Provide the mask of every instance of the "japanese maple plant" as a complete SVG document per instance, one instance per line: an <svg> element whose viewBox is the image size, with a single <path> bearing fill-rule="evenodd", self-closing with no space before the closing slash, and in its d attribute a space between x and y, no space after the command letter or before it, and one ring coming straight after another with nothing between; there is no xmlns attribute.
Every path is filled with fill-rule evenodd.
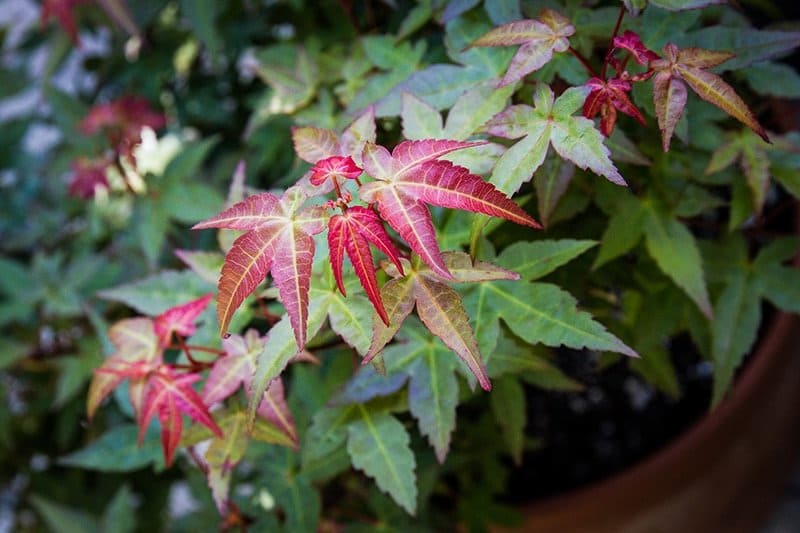
<svg viewBox="0 0 800 533"><path fill-rule="evenodd" d="M197 238L209 243L208 230L217 229L218 249L175 249L197 281L158 313L119 320L107 332L114 351L94 373L87 401L90 418L110 394L129 406L141 444L156 421L167 466L182 455L204 475L225 526L245 526L275 505L243 497L234 487L253 467L249 443L269 443L264 476L287 528L313 530L321 518L334 524L354 517L320 510L319 485L354 467L411 516L428 510L427 497L435 497L439 472L466 479L447 467L460 405L471 415L488 402L503 436L500 447L518 464L533 445L525 435L525 382L553 390L581 387L558 369L560 350L579 351L605 365L626 364L669 397L680 394L666 339L688 332L699 354L713 362L713 404L723 401L744 356L755 342L763 297L786 311L800 310L797 272L784 264L797 250L794 239L760 240L748 247L738 227L759 227L775 200L800 191L792 171L797 146L794 137L768 133L722 71L737 56L704 33L701 21L728 20L727 7L698 11L718 1L628 0L605 10L593 27L576 3L523 13L516 2L448 2L421 2L400 26L398 40L437 22L445 25L445 49L455 63L421 66L412 45L367 36L363 50L378 70L368 82L334 79L343 109L336 120L323 120L331 95L301 97L303 76L313 71L315 88L326 81L300 49L296 73L266 63L257 69L285 114L298 116L290 130L299 175L283 190L258 191L245 187L248 165L239 163L225 208L192 226ZM72 194L89 198L108 186L103 168L112 167L125 177L142 162L140 129L164 127L164 118L134 96L94 108L82 124L84 135L105 134L112 149L99 160L77 163ZM797 33L759 37L764 47L754 51L741 44L739 69L796 46ZM132 287L103 292L106 299L136 301ZM45 18L56 13L76 41L74 22L48 3ZM388 520L394 511L373 500L373 512ZM365 498L382 498L354 482L347 486ZM477 498L490 498L499 491L494 479ZM481 520L459 505L460 518L475 524ZM406 73L394 62L404 55L413 64ZM695 39L666 38L681 29ZM689 231L702 221L714 231ZM675 153L676 136L688 151ZM141 194L130 186L119 195Z"/></svg>

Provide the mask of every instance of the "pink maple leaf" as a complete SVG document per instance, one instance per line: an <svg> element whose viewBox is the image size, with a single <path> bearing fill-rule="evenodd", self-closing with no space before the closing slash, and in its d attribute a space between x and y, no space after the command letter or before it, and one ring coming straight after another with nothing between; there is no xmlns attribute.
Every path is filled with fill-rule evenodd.
<svg viewBox="0 0 800 533"><path fill-rule="evenodd" d="M200 379L200 375L193 373L179 373L168 366L163 365L149 375L144 396L144 408L139 423L139 446L141 444L151 419L157 415L161 426L161 436L163 452L167 466L172 464L175 451L179 444L183 426L182 415L186 414L193 420L207 426L218 438L223 438L223 433L213 419L198 393L192 388L192 384Z"/></svg>
<svg viewBox="0 0 800 533"><path fill-rule="evenodd" d="M163 312L154 319L154 327L160 346L167 347L170 343L173 333L185 337L193 335L196 330L195 322L199 316L207 306L213 296L211 293L204 296L184 304L173 307Z"/></svg>
<svg viewBox="0 0 800 533"><path fill-rule="evenodd" d="M503 218L519 224L539 228L539 224L504 194L479 176L471 174L467 169L437 158L456 150L480 145L486 143L428 139L417 141L405 141L396 146L391 154L385 147L370 143L365 146L363 160L364 171L377 180L359 187L361 198L368 202L375 202L383 219L397 232L434 272L446 279L450 279L450 275L441 257L431 217L426 204L465 210Z"/></svg>
<svg viewBox="0 0 800 533"><path fill-rule="evenodd" d="M358 167L350 156L345 157L341 156L331 156L317 162L311 169L311 173L310 182L317 187L327 180L350 179L354 179L359 177L364 170Z"/></svg>
<svg viewBox="0 0 800 533"><path fill-rule="evenodd" d="M333 156L350 157L356 166L361 166L361 155L366 142L376 142L376 133L374 117L374 110L371 105L358 117L339 135L332 130L314 127L298 127L292 128L292 135L295 151L300 158L314 165L323 160ZM297 183L302 187L311 187L314 194L325 194L333 190L333 180L323 180L318 184L312 183L307 175Z"/></svg>
<svg viewBox="0 0 800 533"><path fill-rule="evenodd" d="M162 364L162 352L156 337L152 320L144 317L138 317L117 322L110 328L108 336L116 350L95 372L91 382L87 399L87 412L91 419L102 401L123 381L130 379L130 398L138 417L141 405L141 393L147 374Z"/></svg>
<svg viewBox="0 0 800 533"><path fill-rule="evenodd" d="M225 332L234 312L244 300L264 279L267 273L271 273L294 330L298 348L305 346L308 309L308 294L315 247L312 236L323 231L328 217L323 206L302 207L307 197L298 187L291 187L279 198L269 193L262 193L249 197L210 219L195 225L192 229L224 228L248 231L234 242L225 259L218 285L217 310L221 333Z"/></svg>

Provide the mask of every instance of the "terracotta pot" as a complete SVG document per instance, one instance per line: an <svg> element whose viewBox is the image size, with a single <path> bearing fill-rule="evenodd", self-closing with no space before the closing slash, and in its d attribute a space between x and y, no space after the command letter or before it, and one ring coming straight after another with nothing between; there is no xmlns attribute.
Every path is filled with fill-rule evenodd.
<svg viewBox="0 0 800 533"><path fill-rule="evenodd" d="M754 358L743 371L731 394L721 405L660 451L620 474L567 494L532 503L522 509L525 521L519 530L548 533L590 532L595 533L673 533L753 532L764 522L788 478L794 471L800 446L800 422L798 414L800 403L800 317L778 313Z"/></svg>

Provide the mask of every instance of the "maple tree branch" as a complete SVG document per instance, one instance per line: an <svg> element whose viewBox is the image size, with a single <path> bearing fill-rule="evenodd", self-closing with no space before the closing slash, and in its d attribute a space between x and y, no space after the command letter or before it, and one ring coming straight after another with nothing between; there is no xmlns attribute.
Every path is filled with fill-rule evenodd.
<svg viewBox="0 0 800 533"><path fill-rule="evenodd" d="M175 336L178 341L180 349L184 352L187 358L192 365L196 365L199 363L192 356L190 351L183 338L176 334Z"/></svg>
<svg viewBox="0 0 800 533"><path fill-rule="evenodd" d="M227 354L226 350L219 349L203 346L184 344L185 347L191 350L205 352L215 354L219 356L226 356Z"/></svg>
<svg viewBox="0 0 800 533"><path fill-rule="evenodd" d="M572 55L578 59L580 63L584 66L591 76L595 77L598 76L586 58L579 52L571 46L567 49Z"/></svg>
<svg viewBox="0 0 800 533"><path fill-rule="evenodd" d="M613 30L609 45L609 48L601 68L601 79L606 80L606 73L608 65L615 49L614 44L614 40L617 36L626 11L625 5L622 4Z"/></svg>

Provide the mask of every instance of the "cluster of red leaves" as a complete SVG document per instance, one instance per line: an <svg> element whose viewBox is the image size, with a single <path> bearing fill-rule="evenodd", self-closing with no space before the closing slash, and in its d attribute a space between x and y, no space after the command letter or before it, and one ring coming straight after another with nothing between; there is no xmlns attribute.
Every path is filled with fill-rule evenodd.
<svg viewBox="0 0 800 533"><path fill-rule="evenodd" d="M484 143L433 139L402 142L391 151L375 143L373 111L368 110L338 137L332 131L315 128L297 128L292 132L298 156L313 164L307 177L280 197L267 193L253 195L206 221L196 225L194 229L221 228L247 231L233 243L226 257L219 281L218 316L221 333L225 332L233 313L270 272L292 325L298 349L302 349L306 343L309 289L315 247L313 236L327 229L330 262L339 290L345 295L342 267L346 254L380 321L388 327L391 316L384 306L370 246L374 246L391 260L399 272L404 272L401 257L410 258L409 252L400 252L406 246L443 280L454 280L445 263L438 245L428 205L460 209L502 218L531 227L539 227L538 223L499 190L467 169L439 159L450 152L476 146ZM307 200L327 194L335 190L336 200L306 206ZM388 224L402 240L392 240L383 223ZM370 179L365 183L360 179L365 173ZM487 380L481 380L482 386L489 387Z"/></svg>
<svg viewBox="0 0 800 533"><path fill-rule="evenodd" d="M141 143L141 128L148 127L156 130L165 127L166 120L164 115L154 110L146 99L131 95L126 95L116 100L94 105L78 125L80 132L88 136L103 134L113 152L93 161L78 159L72 165L73 174L69 186L70 195L85 199L92 198L99 187L108 189L109 185L106 176L107 169L115 164L120 158L124 158L135 167L136 163L133 152L136 146Z"/></svg>
<svg viewBox="0 0 800 533"><path fill-rule="evenodd" d="M203 365L192 365L187 370L163 362L163 351L170 346L173 335L191 335L196 329L194 322L211 300L212 294L201 298L170 309L153 319L141 317L123 320L115 324L109 331L109 338L117 349L96 372L91 385L87 402L88 413L91 419L104 398L125 380L129 380L129 395L139 427L139 441L140 445L153 416L157 416L162 427L162 445L166 463L171 464L181 436L183 426L182 419L183 414L204 425L221 437L222 432L213 419L199 394L193 389L192 384L200 379L198 372ZM187 348L187 356L192 358Z"/></svg>
<svg viewBox="0 0 800 533"><path fill-rule="evenodd" d="M93 417L100 404L114 389L127 380L130 400L139 428L139 445L142 440L152 419L156 416L160 422L162 446L166 464L172 464L183 430L183 415L206 427L218 438L223 438L223 433L209 411L209 407L233 394L242 385L248 386L254 370L251 346L254 342L238 336L224 342L222 351L185 344L185 339L196 332L196 321L213 297L211 294L172 308L154 318L138 317L117 322L109 331L109 337L116 350L96 371L90 387L87 403L89 418ZM266 394L258 412L263 418L271 423L291 441L296 442L294 424L285 404L282 383L276 383ZM181 349L187 357L189 364L171 364L164 361L164 351L171 348ZM196 361L191 353L197 350L217 354L217 359L210 363ZM195 391L194 384L202 379L202 372L211 369L202 394Z"/></svg>
<svg viewBox="0 0 800 533"><path fill-rule="evenodd" d="M583 108L583 115L588 118L601 116L600 129L604 135L609 136L615 127L618 111L633 117L641 124L645 124L644 116L628 97L633 83L653 79L654 99L655 110L661 132L664 152L669 149L670 141L687 101L687 84L699 96L748 126L767 142L767 135L745 103L721 77L705 70L714 67L731 58L734 54L697 48L680 49L672 43L666 44L662 51L663 57L645 47L638 35L631 31L625 31L622 35L613 37L611 48L605 59L600 77L592 76L585 85L590 89ZM633 75L625 68L630 58L647 69L643 72ZM606 79L607 66L611 66L617 75ZM614 56L617 51L626 52L626 56L621 60Z"/></svg>

